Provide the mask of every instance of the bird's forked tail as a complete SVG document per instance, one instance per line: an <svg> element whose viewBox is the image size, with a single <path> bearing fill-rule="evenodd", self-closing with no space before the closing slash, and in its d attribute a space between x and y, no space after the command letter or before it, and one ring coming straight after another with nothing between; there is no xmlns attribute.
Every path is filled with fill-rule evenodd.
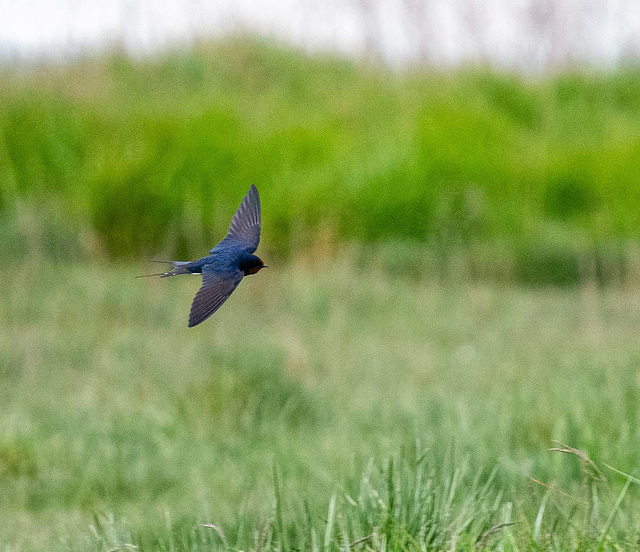
<svg viewBox="0 0 640 552"><path fill-rule="evenodd" d="M151 277L158 276L162 278L167 277L183 274L191 274L191 271L187 267L187 265L192 264L188 261L175 261L153 260L149 260L149 262L164 263L173 265L170 271L158 273L141 275L135 277Z"/></svg>

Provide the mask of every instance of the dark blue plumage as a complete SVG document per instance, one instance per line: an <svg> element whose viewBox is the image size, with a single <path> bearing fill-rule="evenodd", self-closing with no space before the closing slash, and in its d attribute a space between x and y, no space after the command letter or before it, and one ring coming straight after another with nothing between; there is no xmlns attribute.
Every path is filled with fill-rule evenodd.
<svg viewBox="0 0 640 552"><path fill-rule="evenodd" d="M256 273L265 266L262 260L253 254L259 244L261 224L261 209L259 195L256 186L252 185L234 215L225 238L212 249L209 255L193 261L169 261L173 266L171 271L155 275L165 277L183 274L202 274L202 285L192 303L188 326L192 327L204 321L222 305L244 277Z"/></svg>

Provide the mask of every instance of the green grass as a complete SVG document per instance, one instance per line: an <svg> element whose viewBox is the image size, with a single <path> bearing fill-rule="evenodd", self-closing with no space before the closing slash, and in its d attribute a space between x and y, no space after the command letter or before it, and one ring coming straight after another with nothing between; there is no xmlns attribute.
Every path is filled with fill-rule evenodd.
<svg viewBox="0 0 640 552"><path fill-rule="evenodd" d="M602 73L567 73L533 79L481 70L390 72L327 56L308 56L284 46L240 38L202 46L190 53L170 53L135 61L119 55L81 60L63 67L4 68L0 90L0 228L3 236L0 257L19 257L36 248L52 259L123 258L160 254L187 259L206 251L225 230L230 214L252 181L259 186L269 218L263 232L272 254L291 259L319 240L326 244L325 254L353 241L380 244L393 240L431 248L442 272L459 257L478 280L500 278L527 283L576 284L588 266L600 281L618 280L638 266L637 242L640 238L640 91L640 72L631 68Z"/></svg>
<svg viewBox="0 0 640 552"><path fill-rule="evenodd" d="M640 217L640 71L622 68L608 73L561 74L533 79L478 70L394 73L253 40L236 39L135 62L120 55L81 60L62 67L2 68L0 91L0 482L0 548L9 551L217 550L294 552L472 550L616 550L636 548L639 541L640 389L640 294ZM208 250L223 235L233 210L252 181L260 187L265 215L261 253L272 268L245 282L212 320L189 331L185 321L199 279L135 280L150 267L131 264L131 257L193 258Z"/></svg>
<svg viewBox="0 0 640 552"><path fill-rule="evenodd" d="M609 468L636 475L640 460L640 341L640 296L634 288L527 289L504 285L441 283L433 279L391 275L382 268L363 270L349 255L331 264L277 266L245 281L215 318L194 329L186 329L187 312L199 279L135 280L148 267L105 264L56 265L35 258L3 267L0 282L2 330L0 340L0 546L5 550L130 550L189 551L219 549L264 550L592 550L632 549L638 538L640 504L637 484ZM574 454L547 451L556 440L584 451L595 464ZM215 523L220 533L199 523Z"/></svg>

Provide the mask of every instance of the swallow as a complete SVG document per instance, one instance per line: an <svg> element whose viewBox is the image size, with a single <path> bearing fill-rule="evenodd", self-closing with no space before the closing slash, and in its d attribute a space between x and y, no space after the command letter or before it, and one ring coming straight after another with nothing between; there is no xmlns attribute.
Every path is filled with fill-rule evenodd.
<svg viewBox="0 0 640 552"><path fill-rule="evenodd" d="M193 327L203 322L218 310L239 284L244 277L258 273L261 269L267 268L262 259L253 254L259 245L261 226L261 206L257 188L252 184L233 216L226 235L214 248L209 251L209 255L193 261L153 261L170 263L172 267L171 271L146 276L158 276L162 278L185 274L202 274L202 285L193 299L189 316L188 327Z"/></svg>

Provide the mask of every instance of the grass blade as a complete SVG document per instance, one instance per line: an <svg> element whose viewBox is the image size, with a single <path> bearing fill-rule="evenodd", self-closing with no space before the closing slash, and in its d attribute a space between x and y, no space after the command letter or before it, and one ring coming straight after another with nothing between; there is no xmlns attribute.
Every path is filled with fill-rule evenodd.
<svg viewBox="0 0 640 552"><path fill-rule="evenodd" d="M539 509L535 520L533 532L532 539L534 543L538 544L543 517L550 494L548 491L544 496Z"/></svg>
<svg viewBox="0 0 640 552"><path fill-rule="evenodd" d="M328 511L327 520L327 524L325 534L323 549L325 552L329 549L331 542L333 532L333 528L335 515L336 497L335 492L331 498Z"/></svg>
<svg viewBox="0 0 640 552"><path fill-rule="evenodd" d="M611 511L603 529L599 540L597 549L602 551L602 547L607 533L612 523L615 516L618 511L623 500L632 482L631 478L628 478L613 507Z"/></svg>

